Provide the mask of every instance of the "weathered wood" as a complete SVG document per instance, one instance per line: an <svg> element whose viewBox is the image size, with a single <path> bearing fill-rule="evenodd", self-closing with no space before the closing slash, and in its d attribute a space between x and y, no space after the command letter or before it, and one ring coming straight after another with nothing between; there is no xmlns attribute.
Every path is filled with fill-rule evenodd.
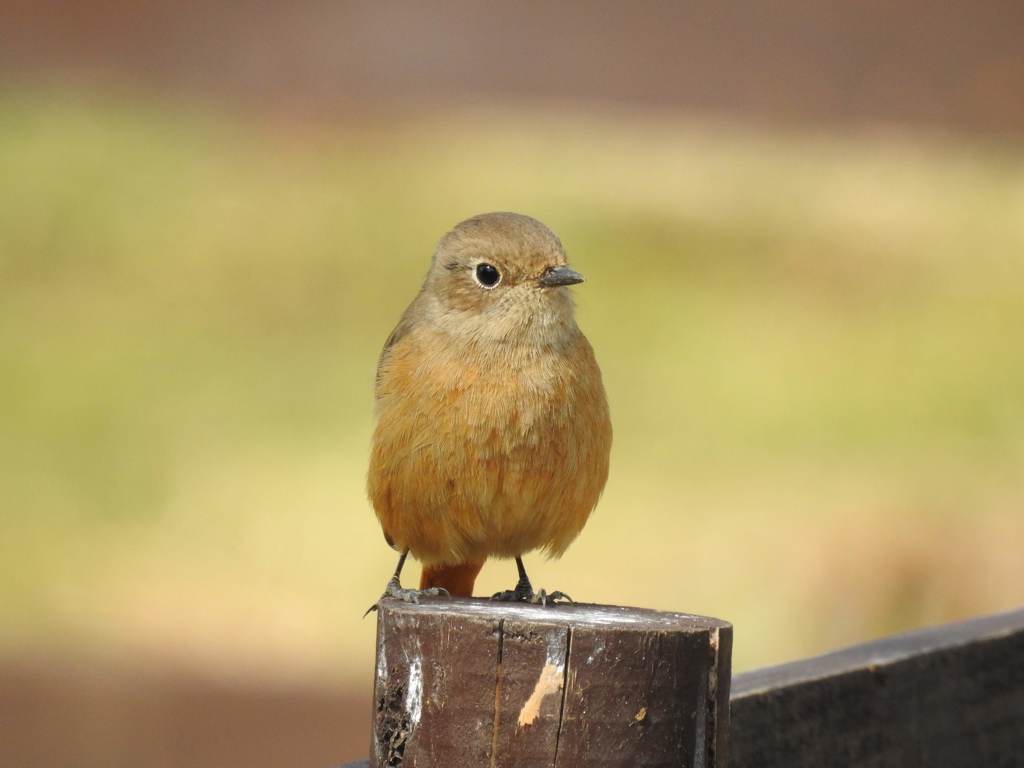
<svg viewBox="0 0 1024 768"><path fill-rule="evenodd" d="M906 634L806 660L738 675L733 682L730 748L733 768L819 768L823 766L964 768L1024 766L1024 614L1023 610Z"/></svg>
<svg viewBox="0 0 1024 768"><path fill-rule="evenodd" d="M509 605L484 600L444 599L413 605L384 599L378 613L378 642L370 766L411 768L510 767L646 766L719 768L725 764L731 651L731 626L717 619L620 607L584 605L554 606Z"/></svg>
<svg viewBox="0 0 1024 768"><path fill-rule="evenodd" d="M733 680L730 748L732 768L801 768L805 766L933 766L937 768L994 768L1024 765L1024 614L1023 610L887 638L820 657L741 674ZM367 768L368 762L354 763L348 768ZM726 722L719 716L718 728Z"/></svg>

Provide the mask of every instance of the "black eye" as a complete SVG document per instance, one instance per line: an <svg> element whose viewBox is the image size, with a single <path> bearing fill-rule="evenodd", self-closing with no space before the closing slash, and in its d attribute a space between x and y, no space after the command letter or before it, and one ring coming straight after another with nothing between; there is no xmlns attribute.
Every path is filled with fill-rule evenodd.
<svg viewBox="0 0 1024 768"><path fill-rule="evenodd" d="M501 281L501 274L497 268L490 264L486 263L480 263L475 270L475 276L480 285L486 288L493 288Z"/></svg>

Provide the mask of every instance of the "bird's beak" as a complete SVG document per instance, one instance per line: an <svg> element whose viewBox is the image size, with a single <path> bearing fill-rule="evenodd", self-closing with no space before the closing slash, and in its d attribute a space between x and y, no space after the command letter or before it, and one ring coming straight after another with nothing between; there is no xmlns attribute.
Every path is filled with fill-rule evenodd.
<svg viewBox="0 0 1024 768"><path fill-rule="evenodd" d="M584 282L584 277L579 273L567 266L558 266L548 268L537 281L543 287L551 287L566 286Z"/></svg>

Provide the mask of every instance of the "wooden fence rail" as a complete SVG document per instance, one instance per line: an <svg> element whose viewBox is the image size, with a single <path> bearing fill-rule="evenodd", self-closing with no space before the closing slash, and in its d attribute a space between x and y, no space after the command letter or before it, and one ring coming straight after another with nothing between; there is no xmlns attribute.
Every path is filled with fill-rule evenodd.
<svg viewBox="0 0 1024 768"><path fill-rule="evenodd" d="M733 679L731 739L733 768L793 768L831 766L926 766L930 768L1024 766L1024 610L900 635L818 657L738 675Z"/></svg>
<svg viewBox="0 0 1024 768"><path fill-rule="evenodd" d="M714 619L603 606L576 606L539 609L455 600L415 606L386 605L378 626L378 661L371 759L344 768L441 766L451 768L486 766L587 766L593 759L579 745L598 744L601 767L638 765L751 768L909 767L963 768L1024 766L1024 610L908 633L810 659L740 674L731 680L730 716L719 703L729 691L730 627ZM412 706L422 731L414 742L408 732L398 737L403 749L381 748L383 735L390 739L396 731L381 728L390 693L394 712ZM560 673L546 683L562 695L540 708L526 729L522 714L544 684L543 671L553 663ZM596 646L607 652L606 669L593 661ZM423 706L435 706L431 721L426 721Z"/></svg>

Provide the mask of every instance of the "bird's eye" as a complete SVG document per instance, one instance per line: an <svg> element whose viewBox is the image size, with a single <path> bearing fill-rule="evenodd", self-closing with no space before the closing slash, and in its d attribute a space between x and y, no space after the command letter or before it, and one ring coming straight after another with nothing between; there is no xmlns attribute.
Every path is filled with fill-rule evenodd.
<svg viewBox="0 0 1024 768"><path fill-rule="evenodd" d="M490 289L498 285L501 279L501 274L497 268L490 264L486 263L482 263L476 266L475 273L475 277L477 281L482 287Z"/></svg>

